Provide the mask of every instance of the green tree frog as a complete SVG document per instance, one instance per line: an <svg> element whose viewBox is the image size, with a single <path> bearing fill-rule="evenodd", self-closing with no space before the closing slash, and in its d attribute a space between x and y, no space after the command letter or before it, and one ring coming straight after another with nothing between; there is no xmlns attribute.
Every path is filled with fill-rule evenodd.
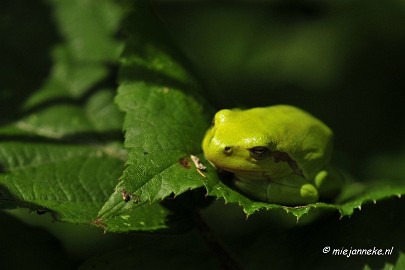
<svg viewBox="0 0 405 270"><path fill-rule="evenodd" d="M268 107L254 108L245 110L237 109L226 109L218 111L213 120L212 126L208 129L202 143L202 147L206 158L215 168L233 173L233 182L236 187L249 196L262 201L287 205L303 205L316 202L320 199L327 199L337 195L342 184L342 178L339 173L329 165L332 149L333 131L318 119L306 112L296 107L288 105L275 105Z"/></svg>

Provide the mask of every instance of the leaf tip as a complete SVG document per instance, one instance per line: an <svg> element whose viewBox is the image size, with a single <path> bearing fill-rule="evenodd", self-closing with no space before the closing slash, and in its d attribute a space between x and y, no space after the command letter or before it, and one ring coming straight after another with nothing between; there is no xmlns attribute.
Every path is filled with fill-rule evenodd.
<svg viewBox="0 0 405 270"><path fill-rule="evenodd" d="M95 218L96 219L90 221L90 224L100 228L102 229L104 233L107 233L108 229L107 225L104 222L101 217L99 217Z"/></svg>

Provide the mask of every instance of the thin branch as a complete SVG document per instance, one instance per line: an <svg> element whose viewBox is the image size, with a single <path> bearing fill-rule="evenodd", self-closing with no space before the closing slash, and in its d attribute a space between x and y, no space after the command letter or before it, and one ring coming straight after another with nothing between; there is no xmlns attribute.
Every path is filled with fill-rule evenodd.
<svg viewBox="0 0 405 270"><path fill-rule="evenodd" d="M211 252L217 259L220 263L222 269L225 270L242 270L242 269L231 255L226 249L220 240L217 236L205 221L204 221L199 212L196 212L194 220L197 228L205 242L209 248Z"/></svg>

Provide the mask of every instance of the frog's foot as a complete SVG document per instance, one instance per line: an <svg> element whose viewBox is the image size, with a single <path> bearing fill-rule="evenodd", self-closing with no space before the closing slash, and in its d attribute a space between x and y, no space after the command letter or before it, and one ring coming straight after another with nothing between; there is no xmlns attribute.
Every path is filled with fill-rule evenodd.
<svg viewBox="0 0 405 270"><path fill-rule="evenodd" d="M271 203L294 206L301 205L305 205L310 203L314 203L318 201L318 192L315 186L311 184L304 178L296 175L290 175L285 177L274 180L251 180L235 179L234 182L235 186L251 197Z"/></svg>
<svg viewBox="0 0 405 270"><path fill-rule="evenodd" d="M300 190L301 200L302 198L303 202L310 203L314 203L318 201L318 191L314 185L308 183L301 186Z"/></svg>

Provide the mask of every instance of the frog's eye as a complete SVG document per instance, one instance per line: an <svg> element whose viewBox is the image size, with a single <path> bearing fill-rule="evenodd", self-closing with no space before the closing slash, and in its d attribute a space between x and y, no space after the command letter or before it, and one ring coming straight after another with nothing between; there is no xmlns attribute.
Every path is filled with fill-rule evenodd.
<svg viewBox="0 0 405 270"><path fill-rule="evenodd" d="M228 146L225 146L223 151L226 155L230 156L231 155L233 151L232 147Z"/></svg>
<svg viewBox="0 0 405 270"><path fill-rule="evenodd" d="M270 152L271 153L269 148L262 146L258 146L249 149L251 157L257 160L261 160L266 158L270 156Z"/></svg>

